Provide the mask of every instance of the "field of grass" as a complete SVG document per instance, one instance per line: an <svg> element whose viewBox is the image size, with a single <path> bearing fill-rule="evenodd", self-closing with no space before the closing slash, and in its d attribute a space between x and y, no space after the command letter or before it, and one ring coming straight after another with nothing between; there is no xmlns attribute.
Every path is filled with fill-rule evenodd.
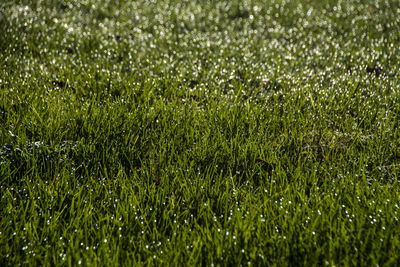
<svg viewBox="0 0 400 267"><path fill-rule="evenodd" d="M198 1L26 0L2 0L0 4L0 266L33 265L196 265L212 266L267 265L313 265L396 266L400 261L400 6L399 0L373 1L296 0Z"/></svg>

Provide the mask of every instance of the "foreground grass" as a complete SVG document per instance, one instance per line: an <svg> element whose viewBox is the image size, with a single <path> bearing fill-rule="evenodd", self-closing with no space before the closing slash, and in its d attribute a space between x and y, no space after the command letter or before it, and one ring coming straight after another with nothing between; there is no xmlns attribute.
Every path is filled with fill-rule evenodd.
<svg viewBox="0 0 400 267"><path fill-rule="evenodd" d="M399 188L400 160L400 104L399 81L400 1L267 1L229 1L225 2L179 1L9 1L0 3L0 177L1 181L0 218L0 265L32 264L41 265L115 265L119 264L212 265L268 264L273 265L395 265L400 261Z"/></svg>

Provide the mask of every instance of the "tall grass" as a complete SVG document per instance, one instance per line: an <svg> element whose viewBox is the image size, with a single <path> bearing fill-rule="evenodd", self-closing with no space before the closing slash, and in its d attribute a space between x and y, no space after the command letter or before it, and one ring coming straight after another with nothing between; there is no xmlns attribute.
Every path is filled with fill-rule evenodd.
<svg viewBox="0 0 400 267"><path fill-rule="evenodd" d="M399 81L400 1L122 1L5 1L0 3L0 265L212 265L319 265L396 266L400 261L399 188L400 158L400 104Z"/></svg>

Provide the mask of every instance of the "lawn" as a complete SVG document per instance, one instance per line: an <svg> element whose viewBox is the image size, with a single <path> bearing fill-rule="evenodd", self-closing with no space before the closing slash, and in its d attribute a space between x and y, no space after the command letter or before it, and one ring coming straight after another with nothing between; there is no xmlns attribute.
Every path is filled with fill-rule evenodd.
<svg viewBox="0 0 400 267"><path fill-rule="evenodd" d="M137 265L208 266L272 265L283 266L397 266L400 262L400 4L397 0L374 1L304 0L191 1L165 0L114 1L110 0L2 0L0 4L0 265L74 266L78 265L123 266Z"/></svg>

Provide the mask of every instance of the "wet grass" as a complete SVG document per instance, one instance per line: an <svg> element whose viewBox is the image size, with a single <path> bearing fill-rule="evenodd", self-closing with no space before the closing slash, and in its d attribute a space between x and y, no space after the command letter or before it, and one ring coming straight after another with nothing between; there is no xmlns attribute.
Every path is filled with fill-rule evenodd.
<svg viewBox="0 0 400 267"><path fill-rule="evenodd" d="M130 265L134 264L187 265L323 265L390 266L400 263L399 185L400 163L400 96L399 85L400 1L393 1L193 1L5 1L0 6L0 265Z"/></svg>

